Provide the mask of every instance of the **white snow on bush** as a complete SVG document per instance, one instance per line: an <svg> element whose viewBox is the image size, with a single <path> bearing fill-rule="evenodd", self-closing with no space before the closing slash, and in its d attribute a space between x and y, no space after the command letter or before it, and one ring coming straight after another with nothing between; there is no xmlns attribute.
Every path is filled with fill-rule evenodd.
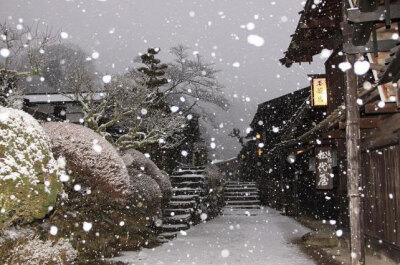
<svg viewBox="0 0 400 265"><path fill-rule="evenodd" d="M0 228L5 224L9 224L15 221L22 223L26 223L35 219L39 219L44 217L54 205L58 194L61 188L60 177L65 174L63 164L55 160L51 148L50 140L41 126L32 116L20 110L2 107L0 107L0 207L1 211L0 220Z"/></svg>
<svg viewBox="0 0 400 265"><path fill-rule="evenodd" d="M158 184L161 190L164 201L168 201L172 194L172 188L171 183L169 177L166 173L161 171L152 161L139 151L133 149L125 150L122 155L122 159L124 160L126 167L138 170L154 179Z"/></svg>
<svg viewBox="0 0 400 265"><path fill-rule="evenodd" d="M42 170L51 174L59 169L59 166L57 162L52 156L48 164L43 164L42 162L45 158L45 154L42 153L42 149L51 150L50 140L38 122L30 115L22 111L9 108L0 107L0 122L9 128L16 130L0 130L0 147L11 149L16 153L14 157L9 153L6 153L4 158L0 159L0 180L4 180L11 179L15 180L20 179L23 174L30 177L29 181L33 184L39 183L36 172L34 168L35 163L42 164ZM15 137L15 131L22 130L31 135L32 139L38 140L26 143L27 140L20 136ZM23 145L28 147L25 149L20 149ZM14 143L10 140L16 137Z"/></svg>
<svg viewBox="0 0 400 265"><path fill-rule="evenodd" d="M113 146L94 131L83 126L69 123L64 123L50 122L42 125L50 137L52 142L55 155L64 156L67 161L67 168L72 169L76 174L81 176L82 178L78 184L84 184L104 194L104 196L111 196L115 198L127 198L131 195L131 190L129 186L129 175L123 161Z"/></svg>
<svg viewBox="0 0 400 265"><path fill-rule="evenodd" d="M154 179L147 175L133 168L128 168L129 172L131 181L131 185L133 193L132 199L134 204L137 208L141 208L145 210L146 215L153 216L159 214L161 209L162 195L161 189L158 184Z"/></svg>
<svg viewBox="0 0 400 265"><path fill-rule="evenodd" d="M78 252L72 247L71 243L67 240L62 238L55 242L49 240L45 241L40 240L37 236L36 238L30 240L25 244L20 245L12 250L12 259L10 263L11 264L29 265L36 264L44 265L65 264L64 260L70 264L75 264L78 254Z"/></svg>

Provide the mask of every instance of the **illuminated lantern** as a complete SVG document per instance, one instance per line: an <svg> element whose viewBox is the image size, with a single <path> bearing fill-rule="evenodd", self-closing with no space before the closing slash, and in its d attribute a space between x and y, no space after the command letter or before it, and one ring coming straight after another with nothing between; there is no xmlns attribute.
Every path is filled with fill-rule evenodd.
<svg viewBox="0 0 400 265"><path fill-rule="evenodd" d="M256 135L256 139L260 139L261 137L261 136L258 132Z"/></svg>
<svg viewBox="0 0 400 265"><path fill-rule="evenodd" d="M312 106L317 107L323 107L328 105L328 92L327 81L326 77L322 76L312 76L311 83L311 98Z"/></svg>

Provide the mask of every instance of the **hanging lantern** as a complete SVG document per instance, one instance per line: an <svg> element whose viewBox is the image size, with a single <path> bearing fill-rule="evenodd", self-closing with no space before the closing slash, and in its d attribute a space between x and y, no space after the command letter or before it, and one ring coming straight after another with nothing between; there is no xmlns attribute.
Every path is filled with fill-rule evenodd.
<svg viewBox="0 0 400 265"><path fill-rule="evenodd" d="M319 75L317 76L311 76L311 100L312 106L317 107L323 107L328 105L328 93L327 78L324 76Z"/></svg>

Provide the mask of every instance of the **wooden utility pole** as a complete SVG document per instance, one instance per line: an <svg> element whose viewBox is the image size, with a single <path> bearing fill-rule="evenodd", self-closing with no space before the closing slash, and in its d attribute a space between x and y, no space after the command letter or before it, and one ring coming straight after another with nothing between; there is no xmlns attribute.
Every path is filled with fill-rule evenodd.
<svg viewBox="0 0 400 265"><path fill-rule="evenodd" d="M346 139L347 161L347 171L349 207L350 229L351 236L350 240L351 250L351 265L365 265L364 237L363 224L363 210L361 196L361 174L360 169L361 159L360 136L360 116L359 107L357 103L357 96L358 84L357 77L354 71L354 64L356 60L356 55L346 54L347 63L350 63L353 68L346 71ZM346 1L343 1L342 13L343 17L343 23L342 25L344 42L348 43L352 41L352 32L347 22L347 14Z"/></svg>
<svg viewBox="0 0 400 265"><path fill-rule="evenodd" d="M363 216L363 210L361 198L361 179L360 164L361 160L360 155L360 119L359 108L357 102L357 90L358 86L357 77L352 69L351 69L346 72L346 138L347 160L347 172L348 186L349 208L350 226L351 238L351 265L364 265L364 247ZM347 55L347 61L353 65L355 61L355 55Z"/></svg>

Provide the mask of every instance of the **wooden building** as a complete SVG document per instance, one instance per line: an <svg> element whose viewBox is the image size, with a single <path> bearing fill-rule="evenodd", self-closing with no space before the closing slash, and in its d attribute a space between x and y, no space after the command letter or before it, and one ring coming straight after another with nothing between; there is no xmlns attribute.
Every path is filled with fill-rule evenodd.
<svg viewBox="0 0 400 265"><path fill-rule="evenodd" d="M357 101L359 106L361 137L360 141L362 178L361 185L364 234L369 246L375 246L385 251L397 260L400 260L400 102L399 98L400 58L399 37L400 1L374 1L364 0L358 1L358 6L342 6L352 1L323 0L318 2L307 0L298 25L288 49L280 62L288 68L294 63L312 62L314 56L318 54L326 56L325 73L319 76L311 76L310 104L297 106L297 111L291 111L293 117L287 121L286 128L275 140L266 138L262 139L266 147L261 157L262 171L261 189L267 190L266 203L285 209L288 214L303 214L319 219L335 219L339 228L345 229L349 226L348 217L346 134L345 100L346 94L346 71L366 71L357 73L358 90ZM323 78L325 89L325 107L314 103L314 93L319 85L313 81ZM345 54L356 54L358 66L348 63ZM299 125L305 124L302 118L311 120L313 124L305 130L299 130ZM320 116L309 117L310 109L320 112ZM267 129L275 125L268 119L265 124ZM277 156L283 156L286 161L275 161ZM250 137L258 135L256 129ZM349 24L341 24L345 19ZM342 16L345 7L346 17ZM276 190L274 196L270 190Z"/></svg>

